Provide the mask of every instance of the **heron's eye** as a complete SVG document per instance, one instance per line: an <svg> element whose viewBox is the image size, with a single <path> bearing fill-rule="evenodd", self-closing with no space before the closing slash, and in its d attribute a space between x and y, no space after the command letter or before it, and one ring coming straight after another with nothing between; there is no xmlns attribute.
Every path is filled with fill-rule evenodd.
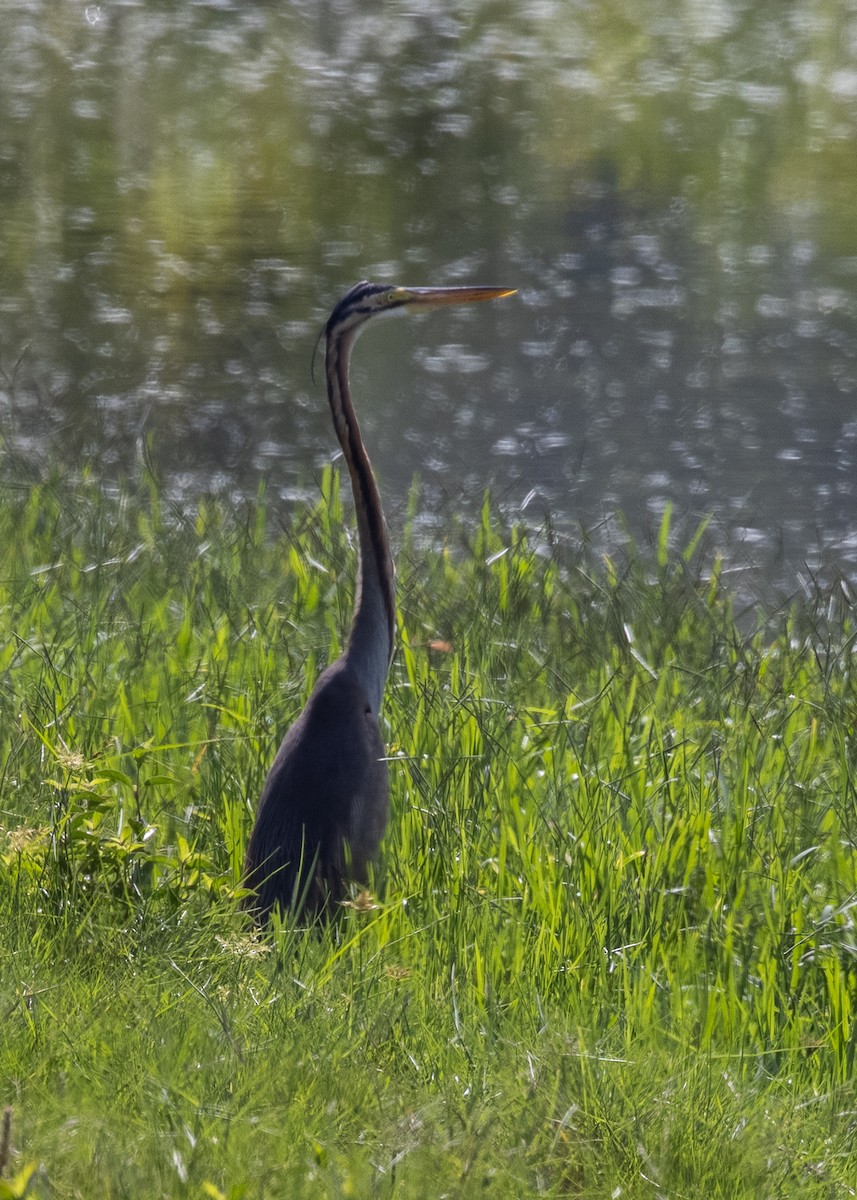
<svg viewBox="0 0 857 1200"><path fill-rule="evenodd" d="M392 304L396 302L397 298L397 293L396 289L392 289L386 293L385 298L385 303Z"/></svg>

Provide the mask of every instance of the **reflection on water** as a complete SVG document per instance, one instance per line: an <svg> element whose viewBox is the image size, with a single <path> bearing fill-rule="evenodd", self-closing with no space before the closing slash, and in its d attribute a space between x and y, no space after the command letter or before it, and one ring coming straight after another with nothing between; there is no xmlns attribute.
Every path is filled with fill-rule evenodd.
<svg viewBox="0 0 857 1200"><path fill-rule="evenodd" d="M374 331L359 348L353 382L367 441L395 513L415 473L421 476L427 529L445 502L477 505L486 486L529 517L592 527L620 509L636 531L654 525L668 500L689 528L710 511L722 536L761 561L793 567L829 548L857 567L857 158L857 8L840 4L753 6L738 0L600 4L568 3L316 3L164 6L35 1L4 6L0 79L0 434L26 464L69 453L111 474L128 468L145 439L176 491L255 490L261 473L276 494L293 495L334 452L322 391L308 376L313 340L331 302L358 277L415 283L489 282L519 287L520 296L488 310L460 310Z"/></svg>

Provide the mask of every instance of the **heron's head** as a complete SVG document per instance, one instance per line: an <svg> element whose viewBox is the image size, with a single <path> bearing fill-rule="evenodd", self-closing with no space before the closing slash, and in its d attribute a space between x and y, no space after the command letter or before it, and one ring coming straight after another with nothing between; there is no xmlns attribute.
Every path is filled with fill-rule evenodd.
<svg viewBox="0 0 857 1200"><path fill-rule="evenodd" d="M356 330L374 316L404 311L428 309L453 304L465 304L504 297L513 294L515 289L479 286L439 287L405 287L380 284L363 281L351 288L336 304L325 326L325 333L329 343L333 338Z"/></svg>

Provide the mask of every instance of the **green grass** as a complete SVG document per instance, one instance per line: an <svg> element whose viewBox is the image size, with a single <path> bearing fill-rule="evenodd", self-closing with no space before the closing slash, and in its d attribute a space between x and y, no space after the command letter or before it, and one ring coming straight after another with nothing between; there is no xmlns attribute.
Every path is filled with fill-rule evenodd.
<svg viewBox="0 0 857 1200"><path fill-rule="evenodd" d="M406 531L399 557L400 643L385 702L394 805L374 894L318 935L283 927L261 944L250 937L234 902L253 808L280 736L347 631L354 567L334 476L325 476L320 504L279 522L261 504L177 509L150 487L108 495L93 481L3 486L0 501L0 1103L12 1106L12 1138L0 1195L47 1197L617 1197L827 1198L853 1196L857 1171L857 795L854 593L841 581L777 613L736 615L716 564L700 572L672 548L667 518L651 557L591 563L548 532L533 543L486 507L479 522L451 526L447 550L421 549Z"/></svg>

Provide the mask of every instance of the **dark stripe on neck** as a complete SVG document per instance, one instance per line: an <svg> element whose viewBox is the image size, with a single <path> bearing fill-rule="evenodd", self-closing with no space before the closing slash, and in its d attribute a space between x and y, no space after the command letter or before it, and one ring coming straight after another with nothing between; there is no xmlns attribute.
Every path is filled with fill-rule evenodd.
<svg viewBox="0 0 857 1200"><path fill-rule="evenodd" d="M380 497L350 397L348 379L348 351L340 346L337 350L335 366L338 385L340 412L347 440L339 439L349 470L355 502L364 512L372 550L373 563L386 610L390 648L392 654L395 624L395 605L392 581L392 560ZM361 571L366 571L368 564L361 561Z"/></svg>

